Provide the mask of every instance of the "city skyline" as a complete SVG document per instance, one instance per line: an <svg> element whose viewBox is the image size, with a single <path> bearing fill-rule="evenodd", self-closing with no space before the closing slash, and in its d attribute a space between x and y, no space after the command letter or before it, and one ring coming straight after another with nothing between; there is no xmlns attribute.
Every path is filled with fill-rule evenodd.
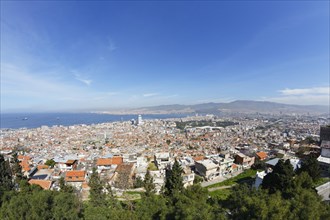
<svg viewBox="0 0 330 220"><path fill-rule="evenodd" d="M167 104L193 104L211 102L228 102L236 100L256 100L305 105L329 105L329 2L324 1L308 2L211 2L131 2L127 1L121 2L73 2L1 2L1 112L22 111L65 111L87 109L91 110L151 106Z"/></svg>

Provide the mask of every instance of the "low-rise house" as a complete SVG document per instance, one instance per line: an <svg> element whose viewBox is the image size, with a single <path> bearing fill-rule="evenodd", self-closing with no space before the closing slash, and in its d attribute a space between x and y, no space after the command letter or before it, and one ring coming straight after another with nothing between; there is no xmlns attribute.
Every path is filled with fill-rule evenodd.
<svg viewBox="0 0 330 220"><path fill-rule="evenodd" d="M37 171L32 177L31 175L31 179L46 180L51 180L54 172L54 169L37 169Z"/></svg>
<svg viewBox="0 0 330 220"><path fill-rule="evenodd" d="M150 174L153 178L155 186L155 190L158 194L161 191L162 187L165 183L165 171L163 170L158 170L154 171L150 171Z"/></svg>
<svg viewBox="0 0 330 220"><path fill-rule="evenodd" d="M52 184L53 182L49 180L48 180L32 179L28 181L30 185L31 184L32 185L33 184L38 185L44 189L47 190L51 189Z"/></svg>
<svg viewBox="0 0 330 220"><path fill-rule="evenodd" d="M24 176L28 176L31 170L32 166L28 160L22 160L20 163L21 168L22 166L22 171Z"/></svg>
<svg viewBox="0 0 330 220"><path fill-rule="evenodd" d="M133 185L133 178L135 169L135 165L132 163L123 163L119 165L118 165L115 171L114 178L113 183L114 181L114 185L116 188L125 189L131 188Z"/></svg>
<svg viewBox="0 0 330 220"><path fill-rule="evenodd" d="M264 178L267 174L267 172L265 171L257 171L254 185L255 188L259 188L259 187L262 183Z"/></svg>
<svg viewBox="0 0 330 220"><path fill-rule="evenodd" d="M219 162L221 174L224 175L228 175L226 174L231 173L235 170L233 170L233 165L232 167L234 160L235 159L229 158L221 158Z"/></svg>
<svg viewBox="0 0 330 220"><path fill-rule="evenodd" d="M68 155L64 156L55 156L53 160L55 161L56 165L60 170L64 172L66 171L73 170L77 169L78 163L78 158L76 156L72 155Z"/></svg>
<svg viewBox="0 0 330 220"><path fill-rule="evenodd" d="M168 152L163 152L161 153L156 153L154 156L154 162L155 164L159 170L161 169L165 169L171 162L172 161L170 157L170 153Z"/></svg>
<svg viewBox="0 0 330 220"><path fill-rule="evenodd" d="M22 172L24 176L28 177L36 171L34 167L33 166L31 159L31 157L29 156L22 155L18 155L18 157L17 157L19 161L19 163L22 168Z"/></svg>
<svg viewBox="0 0 330 220"><path fill-rule="evenodd" d="M244 155L246 154L241 153L237 153L235 157L235 163L238 164L242 165L245 168L247 168L253 165L255 161L255 157L251 157Z"/></svg>
<svg viewBox="0 0 330 220"><path fill-rule="evenodd" d="M255 180L254 187L258 188L261 185L264 178L267 174L272 172L273 168L274 168L280 159L281 158L275 158L266 162L267 169L264 171L257 171L256 177ZM300 168L301 164L301 163L300 159L296 159L292 158L294 159L289 159L291 164L293 168L293 170Z"/></svg>
<svg viewBox="0 0 330 220"><path fill-rule="evenodd" d="M324 139L321 143L321 153L319 157L317 159L319 163L320 167L322 171L325 175L329 175L330 169L330 141L326 141Z"/></svg>
<svg viewBox="0 0 330 220"><path fill-rule="evenodd" d="M193 158L194 161L197 162L195 161L200 161L205 159L205 156L197 156Z"/></svg>
<svg viewBox="0 0 330 220"><path fill-rule="evenodd" d="M206 160L196 161L195 164L195 169L198 174L202 176L207 180L210 180L215 178L216 177L220 176L220 169L219 165L214 163L213 161L209 159L204 159Z"/></svg>
<svg viewBox="0 0 330 220"><path fill-rule="evenodd" d="M293 168L293 170L299 169L301 166L301 160L299 159L291 158L293 159L289 159L291 164ZM281 158L274 158L274 159L267 161L266 164L267 167L272 168L276 165Z"/></svg>
<svg viewBox="0 0 330 220"><path fill-rule="evenodd" d="M136 154L124 154L123 157L123 162L126 163L135 163L137 162L137 158Z"/></svg>
<svg viewBox="0 0 330 220"><path fill-rule="evenodd" d="M85 182L86 178L86 171L84 170L76 170L72 171L67 171L65 174L65 180L67 183L68 184L73 186L77 189L81 189L82 183Z"/></svg>
<svg viewBox="0 0 330 220"><path fill-rule="evenodd" d="M183 183L184 187L186 187L192 185L193 185L195 177L195 173L189 168L191 167L187 167L187 166L183 168L183 173L182 175L183 179Z"/></svg>
<svg viewBox="0 0 330 220"><path fill-rule="evenodd" d="M117 166L123 163L123 157L117 156L113 156L115 157L107 158L100 158L98 159L96 164L98 168L98 170L107 170L113 168L115 169Z"/></svg>
<svg viewBox="0 0 330 220"><path fill-rule="evenodd" d="M231 170L232 172L236 172L241 169L240 168L237 164L236 164L234 162L231 166Z"/></svg>
<svg viewBox="0 0 330 220"><path fill-rule="evenodd" d="M75 170L77 167L78 161L76 160L70 160L72 159L68 160L64 162L60 162L56 165L60 168L59 169L65 172L66 171Z"/></svg>
<svg viewBox="0 0 330 220"><path fill-rule="evenodd" d="M268 158L268 156L266 152L260 151L261 152L257 152L256 155L256 159L262 161Z"/></svg>

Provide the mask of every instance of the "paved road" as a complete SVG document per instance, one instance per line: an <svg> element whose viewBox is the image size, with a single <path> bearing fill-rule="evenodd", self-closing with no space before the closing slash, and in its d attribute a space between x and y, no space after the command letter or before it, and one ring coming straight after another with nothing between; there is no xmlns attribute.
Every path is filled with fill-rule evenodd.
<svg viewBox="0 0 330 220"><path fill-rule="evenodd" d="M322 199L325 200L330 200L330 182L328 182L318 187L316 187L317 192L321 197L322 195Z"/></svg>

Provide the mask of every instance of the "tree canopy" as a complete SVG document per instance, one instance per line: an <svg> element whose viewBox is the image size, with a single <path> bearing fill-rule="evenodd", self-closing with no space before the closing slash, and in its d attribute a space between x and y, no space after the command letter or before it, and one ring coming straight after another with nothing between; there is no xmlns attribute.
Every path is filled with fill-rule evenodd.
<svg viewBox="0 0 330 220"><path fill-rule="evenodd" d="M57 163L52 159L48 160L45 162L45 165L50 166L52 169L55 165Z"/></svg>
<svg viewBox="0 0 330 220"><path fill-rule="evenodd" d="M63 178L60 182L61 191L44 190L37 185L30 185L27 180L21 179L18 190L11 185L14 181L7 161L0 154L0 175L1 187L0 202L0 219L54 219L58 220L81 219L119 219L162 219L166 220L173 219L192 219L196 220L229 219L286 219L290 220L301 219L330 219L330 207L322 201L313 188L313 181L308 172L301 172L295 175L291 166L287 161L281 161L274 168L273 182L269 180L262 186L265 188L256 189L244 184L239 183L231 189L229 197L224 201L212 196L207 190L197 183L184 189L182 181L182 169L176 160L166 177L165 193L158 195L154 193L153 178L148 171L143 182L146 191L142 199L133 201L126 200L122 201L116 199L112 192L111 185L105 185L101 180L95 168L89 180L90 192L90 200L82 202L73 189L66 185ZM287 184L284 189L279 187ZM284 178L286 174L290 178Z"/></svg>
<svg viewBox="0 0 330 220"><path fill-rule="evenodd" d="M312 154L302 161L302 163L301 168L297 171L300 172L307 172L311 178L315 181L319 179L321 175L321 170L319 164L315 155Z"/></svg>
<svg viewBox="0 0 330 220"><path fill-rule="evenodd" d="M270 193L274 193L278 191L285 193L289 191L292 187L293 182L292 182L294 174L293 167L290 162L290 160L286 160L285 163L281 158L275 166L272 172L267 174L264 178L262 184L263 189L268 189Z"/></svg>
<svg viewBox="0 0 330 220"><path fill-rule="evenodd" d="M180 193L183 189L183 178L182 176L183 170L180 165L178 161L175 158L175 161L171 169L166 169L166 173L165 190L165 194L173 196L176 193Z"/></svg>

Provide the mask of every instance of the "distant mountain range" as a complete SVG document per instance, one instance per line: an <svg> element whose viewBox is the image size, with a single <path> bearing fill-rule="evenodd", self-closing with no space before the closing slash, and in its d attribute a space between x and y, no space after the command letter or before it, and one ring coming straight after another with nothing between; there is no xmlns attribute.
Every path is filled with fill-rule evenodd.
<svg viewBox="0 0 330 220"><path fill-rule="evenodd" d="M173 105L165 105L149 107L145 107L132 109L119 110L111 111L105 111L101 113L118 114L181 114L193 113L204 114L215 114L217 115L223 113L223 114L234 113L245 113L280 114L312 114L314 115L329 114L330 111L329 106L315 105L296 105L286 104L264 101L237 100L229 103L207 103L191 105L181 105L177 104Z"/></svg>

